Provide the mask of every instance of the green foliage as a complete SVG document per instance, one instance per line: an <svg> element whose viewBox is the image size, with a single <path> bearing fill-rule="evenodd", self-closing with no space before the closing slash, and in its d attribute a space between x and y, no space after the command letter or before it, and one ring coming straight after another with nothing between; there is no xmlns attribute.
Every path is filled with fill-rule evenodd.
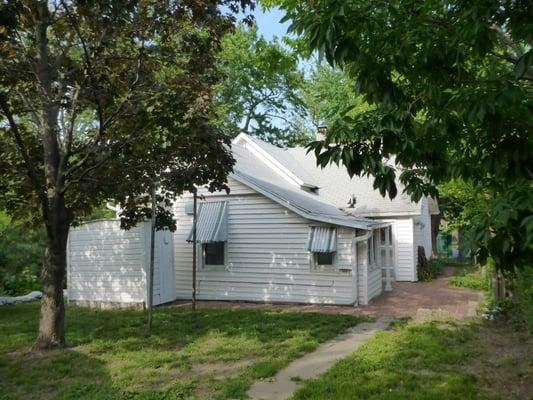
<svg viewBox="0 0 533 400"><path fill-rule="evenodd" d="M166 399L245 398L246 391L254 380L271 376L290 361L314 349L320 344L366 319L347 315L223 309L199 309L195 316L190 309L179 307L155 308L152 334L148 337L144 311L116 310L105 311L67 306L67 340L73 345L62 351L35 357L27 357L26 351L34 339L38 310L37 302L0 308L0 396L2 400L39 397L44 393L54 399L136 399Z"/></svg>
<svg viewBox="0 0 533 400"><path fill-rule="evenodd" d="M312 143L309 148L316 153L319 166L331 163L343 164L351 175L371 175L382 195L397 196L395 178L398 173L407 194L416 202L423 196L438 196L437 186L455 179L476 183L487 196L487 210L472 221L474 245L481 259L492 256L498 268L509 271L524 267L533 257L531 234L533 230L532 197L533 145L531 107L533 100L533 63L531 11L523 2L459 2L445 7L437 0L414 3L408 0L376 3L369 0L356 2L279 0L267 2L282 6L287 12L285 19L292 21L290 30L305 39L311 51L316 51L332 65L341 66L356 83L357 92L372 107L355 115L346 110L343 117L331 125L327 139Z"/></svg>
<svg viewBox="0 0 533 400"><path fill-rule="evenodd" d="M211 100L212 89L221 77L215 68L215 55L219 50L221 37L233 28L234 18L230 13L251 4L247 1L222 0L214 3L190 1L167 3L114 1L36 2L26 7L20 2L1 3L0 38L2 45L0 53L0 205L16 218L33 218L37 224L54 212L63 211L68 222L86 218L107 200L122 204L124 226L129 227L150 214L149 193L156 177L160 188L159 194L158 225L174 227L168 205L177 194L194 189L195 185L206 185L211 190L225 189L226 174L231 170L233 160L226 146L230 140L208 122L213 111ZM218 5L228 8L227 14L221 14ZM33 34L43 27L40 35Z"/></svg>
<svg viewBox="0 0 533 400"><path fill-rule="evenodd" d="M431 258L428 262L428 268L427 270L420 267L420 265L417 265L417 274L419 281L424 281L424 282L433 280L441 274L445 265L445 260L440 258Z"/></svg>
<svg viewBox="0 0 533 400"><path fill-rule="evenodd" d="M456 230L460 232L465 232L470 230L478 215L488 212L488 200L490 196L485 189L471 182L466 182L460 179L454 179L438 186L439 194L439 208L443 218L446 222L446 231L450 232Z"/></svg>
<svg viewBox="0 0 533 400"><path fill-rule="evenodd" d="M483 290L487 295L490 291L491 279L491 269L487 267L483 268L479 266L473 266L471 267L455 267L454 275L448 278L448 282L451 286L458 287L462 287L479 290Z"/></svg>
<svg viewBox="0 0 533 400"><path fill-rule="evenodd" d="M527 329L530 333L533 332L533 268L530 267L516 272L516 276L512 280L508 280L507 283L510 286L511 296L503 300L496 300L489 297L490 301L488 303L484 314L485 318L515 327L517 329Z"/></svg>
<svg viewBox="0 0 533 400"><path fill-rule="evenodd" d="M354 115L368 109L368 105L363 102L361 97L354 93L355 82L343 71L337 68L334 68L322 62L317 62L306 79L303 85L302 94L307 114L310 119L314 129L323 126L331 126L342 117L347 109Z"/></svg>
<svg viewBox="0 0 533 400"><path fill-rule="evenodd" d="M303 81L303 75L298 67L298 60L294 54L282 46L276 37L270 42L257 33L257 27L241 25L233 32L226 35L222 41L222 52L218 55L217 66L224 77L215 88L216 113L218 118L217 123L229 136L234 136L243 131L279 146L293 145L305 140L305 135L294 122L295 117L303 113L303 104L300 98L300 91Z"/></svg>
<svg viewBox="0 0 533 400"><path fill-rule="evenodd" d="M17 295L23 295L35 290L40 290L39 274L41 269L42 257L44 250L44 235L42 230L29 227L19 222L13 221L4 213L0 211L0 295L4 294L12 296Z"/></svg>

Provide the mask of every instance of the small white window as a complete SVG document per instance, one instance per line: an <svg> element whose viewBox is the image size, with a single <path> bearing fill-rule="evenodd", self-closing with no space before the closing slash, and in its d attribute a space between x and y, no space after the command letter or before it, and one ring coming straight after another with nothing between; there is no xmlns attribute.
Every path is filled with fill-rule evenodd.
<svg viewBox="0 0 533 400"><path fill-rule="evenodd" d="M202 244L200 248L201 250L199 260L199 269L212 269L223 268L227 265L226 260L227 255L226 242L215 242L211 243L206 243Z"/></svg>
<svg viewBox="0 0 533 400"><path fill-rule="evenodd" d="M312 253L312 269L315 271L325 271L330 270L334 268L335 260L335 252L321 252L319 253Z"/></svg>

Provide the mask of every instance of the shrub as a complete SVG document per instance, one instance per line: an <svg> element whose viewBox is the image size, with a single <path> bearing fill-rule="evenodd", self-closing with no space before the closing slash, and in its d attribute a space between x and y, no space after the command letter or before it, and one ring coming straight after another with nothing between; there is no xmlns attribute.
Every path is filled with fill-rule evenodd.
<svg viewBox="0 0 533 400"><path fill-rule="evenodd" d="M511 290L511 295L503 300L497 300L490 297L485 311L483 315L486 319L510 325L517 329L526 329L533 333L533 267L529 267L521 271L517 271L514 277L509 283Z"/></svg>
<svg viewBox="0 0 533 400"><path fill-rule="evenodd" d="M5 214L0 211L0 293L11 295L19 295L26 294L30 291L39 289L39 277L44 249L44 235L42 230L30 228L22 224L13 223Z"/></svg>
<svg viewBox="0 0 533 400"><path fill-rule="evenodd" d="M41 290L41 284L39 278L34 272L29 269L25 269L17 274L3 274L0 278L0 293L5 295L12 296L23 295L36 290Z"/></svg>
<svg viewBox="0 0 533 400"><path fill-rule="evenodd" d="M440 258L433 258L427 261L429 269L421 268L419 263L417 266L418 279L421 281L430 281L435 278L441 274L445 265L445 260Z"/></svg>
<svg viewBox="0 0 533 400"><path fill-rule="evenodd" d="M457 268L454 275L448 279L448 283L452 286L457 287L464 287L472 289L481 290L488 294L490 290L490 272L488 268L483 269L480 266L468 268L466 267L461 269Z"/></svg>

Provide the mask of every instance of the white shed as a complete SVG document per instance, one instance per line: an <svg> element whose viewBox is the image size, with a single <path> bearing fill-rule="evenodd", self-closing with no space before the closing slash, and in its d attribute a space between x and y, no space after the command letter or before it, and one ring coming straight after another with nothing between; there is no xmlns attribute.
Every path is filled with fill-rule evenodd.
<svg viewBox="0 0 533 400"><path fill-rule="evenodd" d="M133 306L143 308L147 302L150 252L150 222L144 222L129 230L120 229L120 220L95 220L70 229L68 244L67 293L69 303L103 307ZM155 249L153 305L170 302L176 299L176 292L174 266L173 234L168 231L157 231L156 236Z"/></svg>

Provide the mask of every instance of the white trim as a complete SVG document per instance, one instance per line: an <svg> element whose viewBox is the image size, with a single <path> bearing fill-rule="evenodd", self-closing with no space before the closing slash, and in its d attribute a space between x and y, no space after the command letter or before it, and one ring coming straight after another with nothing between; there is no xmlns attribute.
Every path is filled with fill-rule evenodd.
<svg viewBox="0 0 533 400"><path fill-rule="evenodd" d="M274 171L288 182L293 185L300 187L307 183L303 181L296 175L284 166L271 155L254 142L246 133L242 132L238 136L233 139L232 143L237 144L240 140L244 140L246 142L248 150L262 161Z"/></svg>

